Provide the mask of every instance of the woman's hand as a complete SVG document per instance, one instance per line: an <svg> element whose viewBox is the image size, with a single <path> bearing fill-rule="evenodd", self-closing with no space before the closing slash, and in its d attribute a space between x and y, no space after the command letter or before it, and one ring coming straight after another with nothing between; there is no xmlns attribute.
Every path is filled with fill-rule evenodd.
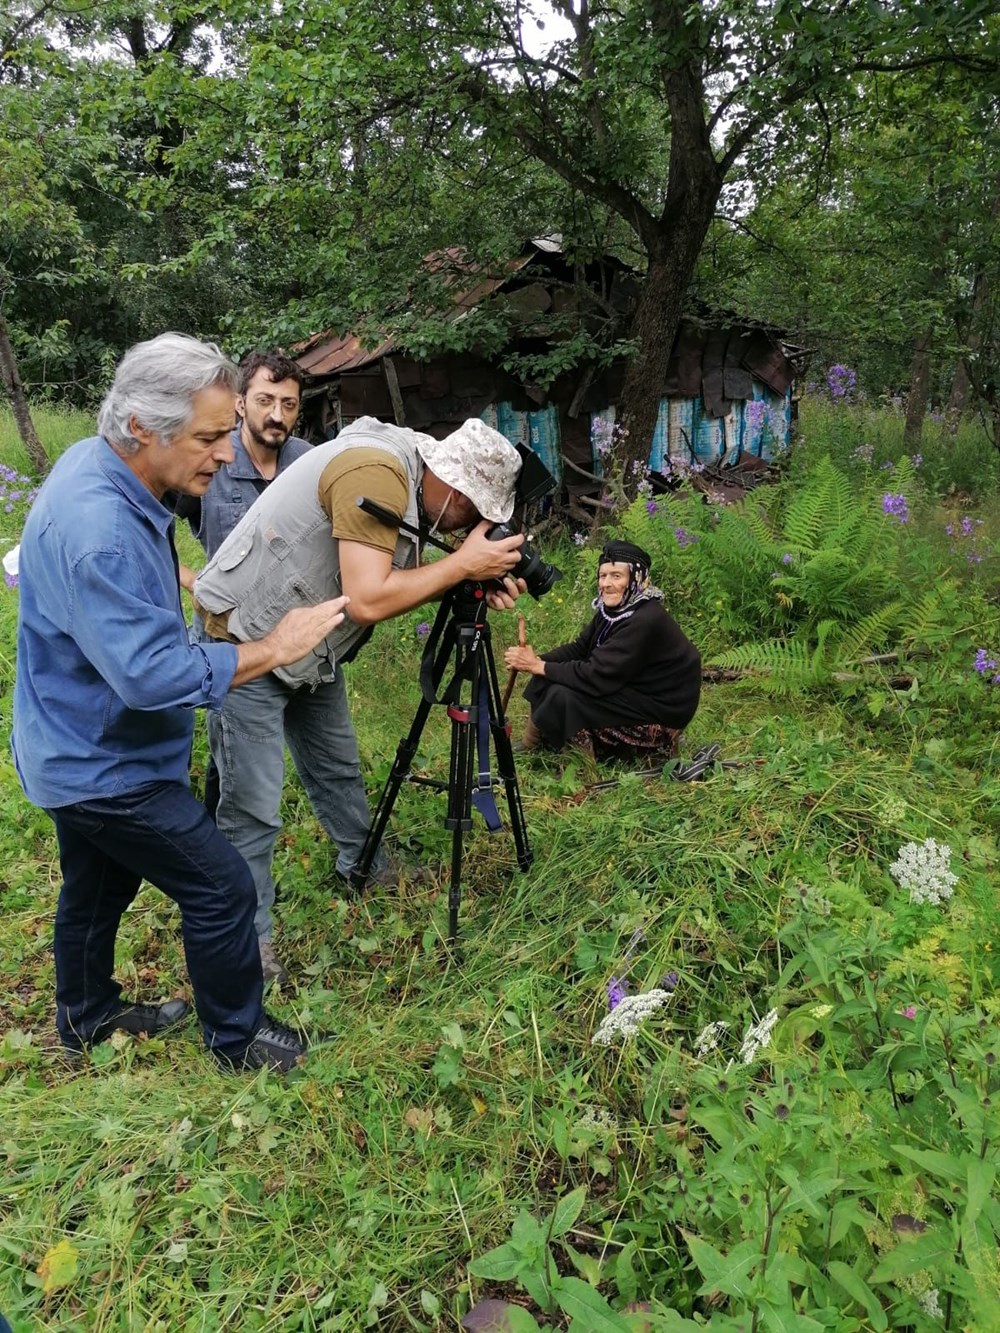
<svg viewBox="0 0 1000 1333"><path fill-rule="evenodd" d="M531 645L509 647L505 650L504 657L505 665L510 669L537 675L544 675L545 664Z"/></svg>

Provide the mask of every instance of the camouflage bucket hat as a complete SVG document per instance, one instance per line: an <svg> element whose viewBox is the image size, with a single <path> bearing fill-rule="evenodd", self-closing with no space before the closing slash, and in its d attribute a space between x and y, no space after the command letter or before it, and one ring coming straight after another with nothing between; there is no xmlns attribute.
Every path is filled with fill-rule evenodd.
<svg viewBox="0 0 1000 1333"><path fill-rule="evenodd" d="M475 506L481 517L495 523L505 522L511 517L515 502L515 483L521 467L521 459L516 450L504 436L477 418L471 418L441 441L422 434L418 437L417 448L426 466L443 482L468 498Z"/></svg>

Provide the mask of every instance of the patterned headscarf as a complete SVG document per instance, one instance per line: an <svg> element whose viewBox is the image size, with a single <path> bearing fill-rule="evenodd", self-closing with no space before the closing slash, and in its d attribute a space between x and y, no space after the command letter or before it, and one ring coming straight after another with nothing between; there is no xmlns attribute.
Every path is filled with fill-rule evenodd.
<svg viewBox="0 0 1000 1333"><path fill-rule="evenodd" d="M651 558L646 551L634 544L623 541L609 541L602 550L598 568L605 563L623 563L629 566L629 581L620 603L612 608L606 608L600 592L591 605L606 621L599 632L597 642L602 642L616 624L630 617L638 605L647 600L662 600L662 593L650 584L650 574Z"/></svg>

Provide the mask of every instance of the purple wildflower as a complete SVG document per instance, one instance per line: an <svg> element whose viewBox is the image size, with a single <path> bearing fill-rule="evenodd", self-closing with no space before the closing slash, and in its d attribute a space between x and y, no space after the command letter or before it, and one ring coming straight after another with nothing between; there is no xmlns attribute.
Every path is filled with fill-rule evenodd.
<svg viewBox="0 0 1000 1333"><path fill-rule="evenodd" d="M882 502L883 514L897 518L900 523L905 523L909 521L909 517L906 498L904 494L884 493Z"/></svg>
<svg viewBox="0 0 1000 1333"><path fill-rule="evenodd" d="M669 457L664 459L664 473L669 477L683 480L703 472L705 468L704 464L696 460L692 461L681 457Z"/></svg>
<svg viewBox="0 0 1000 1333"><path fill-rule="evenodd" d="M831 397L835 399L848 399L854 391L857 381L857 376L855 370L840 364L832 365L827 374L827 384Z"/></svg>
<svg viewBox="0 0 1000 1333"><path fill-rule="evenodd" d="M748 401L745 410L747 423L752 429L757 430L762 428L767 410L767 405L762 399Z"/></svg>
<svg viewBox="0 0 1000 1333"><path fill-rule="evenodd" d="M626 998L628 991L627 981L623 978L612 977L607 986L607 993L609 1010L613 1010Z"/></svg>
<svg viewBox="0 0 1000 1333"><path fill-rule="evenodd" d="M905 1018L912 1020L917 1016L917 1007L911 1004L904 1007L900 1014Z"/></svg>
<svg viewBox="0 0 1000 1333"><path fill-rule="evenodd" d="M888 460L882 464L880 470L885 471L890 471L894 470L895 465L893 461Z"/></svg>
<svg viewBox="0 0 1000 1333"><path fill-rule="evenodd" d="M981 648L977 650L974 662L974 668L980 675L985 675L996 671L998 666L997 660L989 655L988 650Z"/></svg>
<svg viewBox="0 0 1000 1333"><path fill-rule="evenodd" d="M431 627L430 623L426 622L420 622L415 628L415 632L418 637L425 637L430 633Z"/></svg>
<svg viewBox="0 0 1000 1333"><path fill-rule="evenodd" d="M685 547L696 543L699 539L697 534L689 532L682 527L677 527L674 532L675 538L680 547Z"/></svg>
<svg viewBox="0 0 1000 1333"><path fill-rule="evenodd" d="M675 990L679 982L679 975L676 971L671 970L662 977L659 984L659 988L667 991L671 991Z"/></svg>
<svg viewBox="0 0 1000 1333"><path fill-rule="evenodd" d="M969 543L965 551L965 558L968 564L975 565L983 562L983 553L975 543L978 528L983 526L983 520L964 516L957 530L954 524L950 523L945 526L945 532L951 538L950 551L956 555L960 550L959 541Z"/></svg>
<svg viewBox="0 0 1000 1333"><path fill-rule="evenodd" d="M794 557L792 553L787 553L787 552L782 555L781 560L783 565L789 565L793 563Z"/></svg>
<svg viewBox="0 0 1000 1333"><path fill-rule="evenodd" d="M595 451L599 457L603 458L611 451L615 441L616 429L615 423L598 417L592 424L592 438Z"/></svg>
<svg viewBox="0 0 1000 1333"><path fill-rule="evenodd" d="M646 510L649 516L654 516L659 512L659 508L654 499L648 499L646 502Z"/></svg>
<svg viewBox="0 0 1000 1333"><path fill-rule="evenodd" d="M14 588L18 586L18 576L4 571L4 579L5 583L8 588Z"/></svg>

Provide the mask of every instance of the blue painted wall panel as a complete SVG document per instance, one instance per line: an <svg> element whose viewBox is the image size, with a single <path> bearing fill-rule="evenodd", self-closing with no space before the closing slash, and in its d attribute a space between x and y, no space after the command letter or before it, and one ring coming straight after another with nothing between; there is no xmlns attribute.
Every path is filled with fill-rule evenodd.
<svg viewBox="0 0 1000 1333"><path fill-rule="evenodd" d="M661 399L649 455L650 469L663 472L668 459L706 464L735 464L745 452L769 460L791 442L791 390L781 397L754 381L754 400L734 401L728 416L722 419L705 415L701 399ZM483 420L506 436L512 443L529 445L558 480L563 476L558 408L552 406L528 413L515 411L508 402L489 405L481 414ZM607 438L617 416L614 405L591 415L592 469L597 476L603 475L603 462L596 443Z"/></svg>

